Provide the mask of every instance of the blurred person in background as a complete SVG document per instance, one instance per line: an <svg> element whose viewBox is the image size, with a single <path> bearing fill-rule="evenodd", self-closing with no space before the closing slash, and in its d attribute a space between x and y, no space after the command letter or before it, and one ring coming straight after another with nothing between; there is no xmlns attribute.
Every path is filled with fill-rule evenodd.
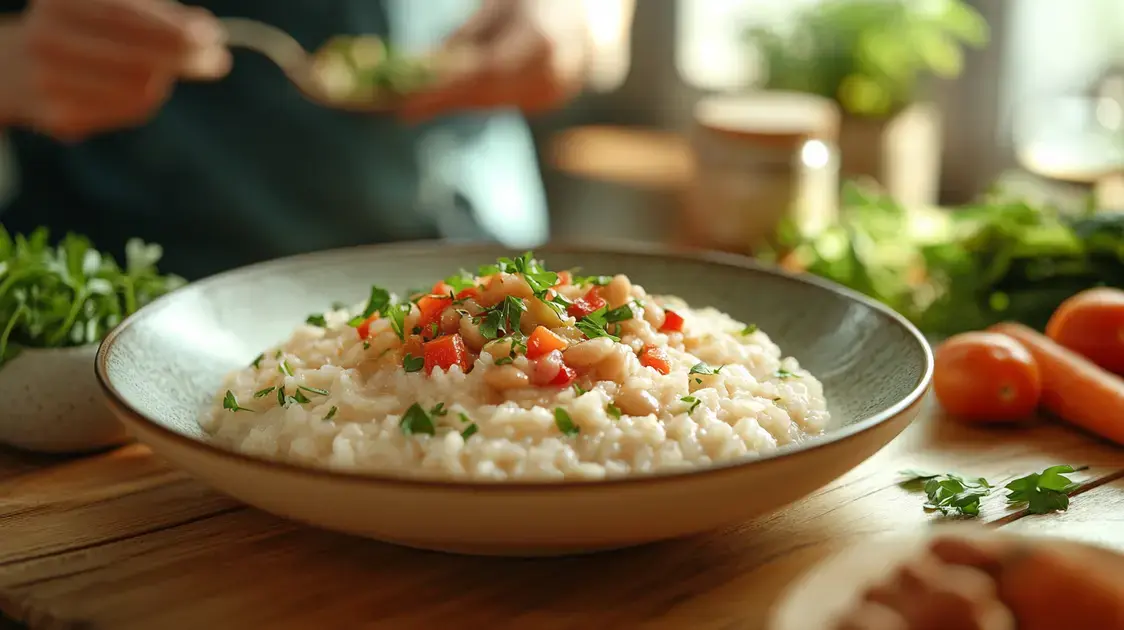
<svg viewBox="0 0 1124 630"><path fill-rule="evenodd" d="M97 246L119 255L129 237L139 237L165 246L164 269L193 279L243 264L296 253L359 244L431 238L497 239L513 247L533 246L547 238L547 215L532 139L521 114L559 107L580 88L587 55L585 23L580 3L563 0L201 0L188 4L167 0L0 0L0 131L6 130L16 155L15 195L1 211L0 222L13 233L46 226L57 236L69 230L89 236ZM217 16L253 18L280 27L312 51L336 35L374 35L411 54L446 46L470 53L457 75L441 77L434 86L407 98L396 115L355 114L326 108L306 100L273 63L253 52L227 50Z"/></svg>

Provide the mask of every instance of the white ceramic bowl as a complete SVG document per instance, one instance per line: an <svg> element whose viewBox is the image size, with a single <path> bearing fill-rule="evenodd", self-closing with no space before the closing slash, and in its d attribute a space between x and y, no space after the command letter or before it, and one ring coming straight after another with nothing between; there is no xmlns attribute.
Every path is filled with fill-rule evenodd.
<svg viewBox="0 0 1124 630"><path fill-rule="evenodd" d="M111 405L135 436L160 455L222 491L262 509L314 525L410 546L477 554L552 555L623 547L702 532L773 511L822 487L872 455L904 429L919 410L931 377L932 355L923 337L898 315L851 292L819 280L797 278L755 265L742 257L688 255L642 249L548 248L539 252L554 268L582 267L587 273L625 273L654 293L672 293L698 305L710 305L758 325L823 382L836 425L823 437L803 446L785 447L770 455L693 472L594 482L477 483L424 481L403 476L362 474L313 469L236 453L210 443L196 420L226 371L242 367L266 347L289 335L293 325L334 300L360 300L375 282L397 292L428 283L459 268L469 268L511 253L489 245L411 244L350 249L284 259L219 275L164 296L125 321L107 337L97 357L97 370Z"/></svg>
<svg viewBox="0 0 1124 630"><path fill-rule="evenodd" d="M94 359L99 346L89 345L72 348L46 349L26 349L0 368L0 399L5 401L0 421L0 443L26 450L48 453L71 453L95 451L127 442L130 438L114 413L106 405L94 372Z"/></svg>

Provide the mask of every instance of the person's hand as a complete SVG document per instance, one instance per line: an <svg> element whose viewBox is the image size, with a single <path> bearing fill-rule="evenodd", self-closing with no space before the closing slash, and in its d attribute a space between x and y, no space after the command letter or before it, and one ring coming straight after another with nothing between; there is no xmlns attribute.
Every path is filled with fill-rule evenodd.
<svg viewBox="0 0 1124 630"><path fill-rule="evenodd" d="M222 29L215 18L201 9L187 7L173 0L33 0L15 30L14 59L19 61L8 78L17 85L13 117L17 122L63 140L79 140L94 133L141 124L151 116L167 98L175 82L181 78L216 78L228 72L231 58L222 43Z"/></svg>
<svg viewBox="0 0 1124 630"><path fill-rule="evenodd" d="M453 111L517 108L529 114L559 107L580 88L580 77L567 66L561 54L560 42L543 30L541 21L522 0L485 0L480 10L447 40L436 58L437 79L431 87L406 97L399 111L403 117L415 122Z"/></svg>

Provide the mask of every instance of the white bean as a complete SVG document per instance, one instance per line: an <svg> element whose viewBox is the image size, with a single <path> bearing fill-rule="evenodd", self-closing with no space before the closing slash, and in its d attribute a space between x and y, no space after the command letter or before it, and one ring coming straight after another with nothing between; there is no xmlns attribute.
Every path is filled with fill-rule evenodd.
<svg viewBox="0 0 1124 630"><path fill-rule="evenodd" d="M615 275L604 290L604 296L611 308L618 308L628 303L632 298L632 284L628 277L622 274Z"/></svg>
<svg viewBox="0 0 1124 630"><path fill-rule="evenodd" d="M486 353L496 360L511 356L512 346L512 340L509 338L503 338L488 342L483 348L483 352Z"/></svg>
<svg viewBox="0 0 1124 630"><path fill-rule="evenodd" d="M485 372L484 377L485 383L494 389L501 391L512 389L516 389L529 386L530 380L527 374L518 368L512 365L505 365L490 368Z"/></svg>
<svg viewBox="0 0 1124 630"><path fill-rule="evenodd" d="M465 343L468 348L475 352L480 352L481 350L488 341L481 333L478 326L472 323L471 318L461 318L459 326L459 332Z"/></svg>
<svg viewBox="0 0 1124 630"><path fill-rule="evenodd" d="M611 339L604 337L594 339L582 342L566 349L563 354L566 363L573 367L588 367L597 364L603 360L612 352L614 343Z"/></svg>
<svg viewBox="0 0 1124 630"><path fill-rule="evenodd" d="M631 349L627 346L619 344L613 344L612 348L603 359L597 364L596 369L598 375L601 379L620 383L626 378L627 374L628 359L632 354Z"/></svg>
<svg viewBox="0 0 1124 630"><path fill-rule="evenodd" d="M456 333L459 329L462 316L455 307L449 307L444 310L440 319L440 327L442 331L447 334Z"/></svg>
<svg viewBox="0 0 1124 630"><path fill-rule="evenodd" d="M658 330L663 326L666 320L666 314L663 308L653 301L649 300L644 302L644 319L654 328Z"/></svg>
<svg viewBox="0 0 1124 630"><path fill-rule="evenodd" d="M547 385L557 377L562 367L563 363L562 353L556 350L536 360L534 363L532 374L532 381L537 385Z"/></svg>
<svg viewBox="0 0 1124 630"><path fill-rule="evenodd" d="M658 412L659 404L653 395L642 389L623 388L614 399L614 403L624 414L632 416L645 416Z"/></svg>

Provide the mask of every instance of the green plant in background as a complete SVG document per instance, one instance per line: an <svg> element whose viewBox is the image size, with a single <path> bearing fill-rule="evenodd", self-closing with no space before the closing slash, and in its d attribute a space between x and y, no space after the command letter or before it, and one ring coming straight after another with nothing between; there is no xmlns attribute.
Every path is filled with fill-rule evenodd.
<svg viewBox="0 0 1124 630"><path fill-rule="evenodd" d="M800 11L791 24L780 27L757 26L748 31L747 38L760 54L767 74L766 88L812 93L838 101L846 113L860 116L879 117L890 115L914 100L920 77L925 73L951 79L961 72L963 64L962 45L980 47L988 43L989 26L979 13L961 0L824 0Z"/></svg>
<svg viewBox="0 0 1124 630"><path fill-rule="evenodd" d="M811 273L832 280L883 302L909 318L925 332L938 336L979 329L1004 320L1015 320L1042 329L1059 303L1081 290L1097 286L1124 286L1124 213L1063 213L1050 206L1034 205L996 191L970 205L947 209L914 209L910 211L879 192L848 181L842 192L838 223L814 235L801 234L791 223L780 230L776 249L760 253L767 260L778 260L789 269Z"/></svg>
<svg viewBox="0 0 1124 630"><path fill-rule="evenodd" d="M10 234L0 224L0 366L17 355L23 347L48 348L86 345L99 342L110 329L141 307L184 283L180 277L159 275L155 266L163 254L160 246L133 239L126 245L126 265L122 269L113 258L96 250L86 238L68 233L57 246L50 246L47 230L40 229L27 236Z"/></svg>

